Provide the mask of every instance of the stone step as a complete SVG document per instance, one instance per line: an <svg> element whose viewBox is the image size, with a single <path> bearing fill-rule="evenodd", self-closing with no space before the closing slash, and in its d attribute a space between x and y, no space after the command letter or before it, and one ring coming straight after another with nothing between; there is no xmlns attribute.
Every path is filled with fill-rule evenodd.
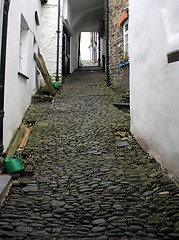
<svg viewBox="0 0 179 240"><path fill-rule="evenodd" d="M11 176L9 175L3 174L5 175L0 175L0 207L1 207L3 203L9 192L11 185Z"/></svg>
<svg viewBox="0 0 179 240"><path fill-rule="evenodd" d="M114 103L113 105L119 109L125 109L123 108L128 109L130 108L130 103Z"/></svg>
<svg viewBox="0 0 179 240"><path fill-rule="evenodd" d="M130 99L130 96L129 95L125 95L121 97L128 100Z"/></svg>

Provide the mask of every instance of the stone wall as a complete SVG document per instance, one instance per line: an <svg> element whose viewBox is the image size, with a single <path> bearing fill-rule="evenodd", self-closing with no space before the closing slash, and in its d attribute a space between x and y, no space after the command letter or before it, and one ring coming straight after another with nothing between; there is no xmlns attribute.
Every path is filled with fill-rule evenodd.
<svg viewBox="0 0 179 240"><path fill-rule="evenodd" d="M123 21L121 21L122 14L124 14L125 10L125 8L128 8L128 0L109 0L109 62L110 76L111 82L113 86L115 89L119 89L123 91L127 91L129 88L129 73L128 75L129 70L129 66L124 66L126 67L119 68L120 62L120 57L123 53Z"/></svg>

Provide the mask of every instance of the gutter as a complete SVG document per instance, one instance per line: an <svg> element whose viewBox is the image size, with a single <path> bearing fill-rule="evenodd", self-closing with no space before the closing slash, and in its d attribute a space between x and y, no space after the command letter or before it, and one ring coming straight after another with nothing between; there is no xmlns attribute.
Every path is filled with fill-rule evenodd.
<svg viewBox="0 0 179 240"><path fill-rule="evenodd" d="M0 156L5 158L5 154L3 151L4 147L3 142L3 128L4 110L4 95L5 81L5 77L6 59L6 51L7 37L8 19L8 14L9 10L10 0L4 0L3 18L2 31L1 50L1 55L0 74Z"/></svg>

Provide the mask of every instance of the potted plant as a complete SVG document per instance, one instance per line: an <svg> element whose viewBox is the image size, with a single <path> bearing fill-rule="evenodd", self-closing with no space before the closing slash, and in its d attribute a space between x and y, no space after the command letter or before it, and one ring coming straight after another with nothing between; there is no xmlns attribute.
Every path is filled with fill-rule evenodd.
<svg viewBox="0 0 179 240"><path fill-rule="evenodd" d="M121 64L124 63L129 62L129 55L128 57L127 53L126 53L120 57L120 60Z"/></svg>

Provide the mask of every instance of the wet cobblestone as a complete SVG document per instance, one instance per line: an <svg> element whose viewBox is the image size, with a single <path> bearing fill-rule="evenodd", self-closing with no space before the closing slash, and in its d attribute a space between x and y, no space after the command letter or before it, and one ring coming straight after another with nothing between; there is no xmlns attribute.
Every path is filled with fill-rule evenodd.
<svg viewBox="0 0 179 240"><path fill-rule="evenodd" d="M179 239L179 191L175 185L161 170L158 164L141 149L131 135L129 129L129 113L120 111L112 105L120 97L111 88L106 87L105 76L99 71L77 71L68 77L63 86L62 96L58 95L53 103L34 103L28 111L24 121L34 121L35 124L24 152L26 162L32 164L35 169L30 183L25 187L13 186L9 195L0 212L0 239L57 239L61 240L80 239L86 240L91 239L105 240L162 239L168 240L173 239ZM117 148L115 144L115 131L126 131L126 139L131 146L121 148Z"/></svg>

